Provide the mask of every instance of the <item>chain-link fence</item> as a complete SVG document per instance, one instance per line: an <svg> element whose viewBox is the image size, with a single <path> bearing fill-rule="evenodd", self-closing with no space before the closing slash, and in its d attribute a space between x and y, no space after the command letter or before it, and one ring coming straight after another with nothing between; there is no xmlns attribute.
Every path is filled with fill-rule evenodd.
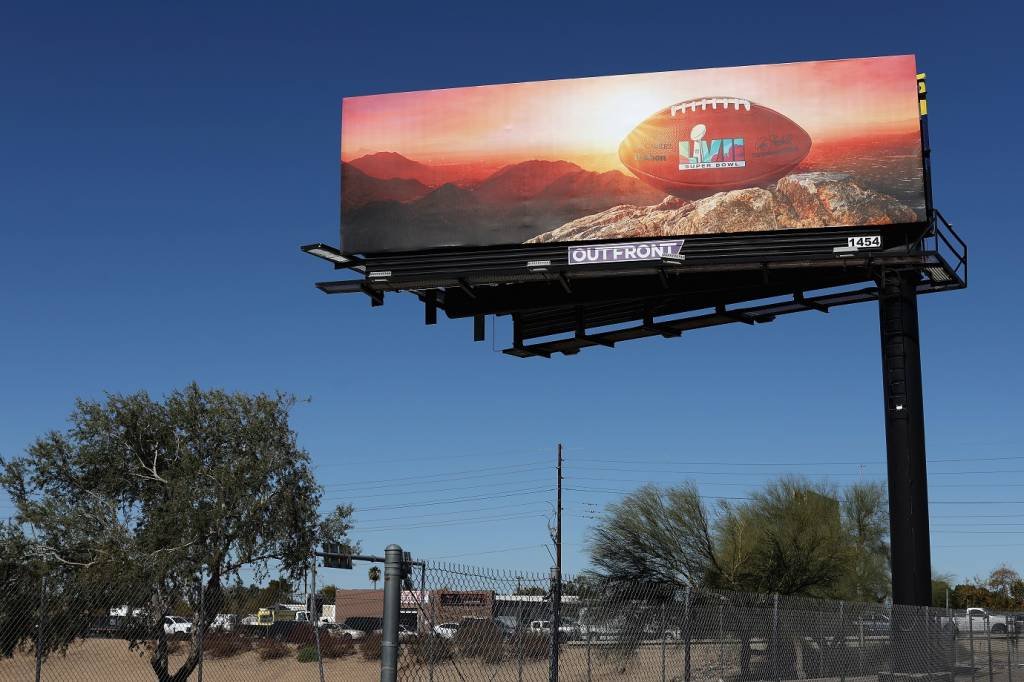
<svg viewBox="0 0 1024 682"><path fill-rule="evenodd" d="M327 621L314 628L305 594L293 594L286 588L225 586L215 610L207 610L202 589L165 608L157 609L158 597L112 586L75 589L71 594L66 585L59 589L41 579L31 584L0 582L0 680L73 682L196 680L232 682L350 680L379 680L379 636L375 655L372 631L380 627L381 599L368 596L347 599L350 610L376 616L353 620L348 631L333 622L333 607L320 611L319 618ZM364 655L363 640L368 644L369 655Z"/></svg>
<svg viewBox="0 0 1024 682"><path fill-rule="evenodd" d="M885 606L638 584L618 585L585 578L566 579L556 629L548 575L430 563L417 567L401 596L399 679L404 681L493 680L538 681L551 679L553 645L558 647L557 679L568 681L600 680L709 681L824 679L890 679L893 671L910 672L927 681L974 682L1024 682L1016 634L1024 627L1024 615ZM315 628L302 595L276 594L267 588L225 587L216 609L210 610L199 592L157 612L152 598L112 587L57 588L40 579L29 584L7 581L0 586L0 680L104 681L119 680L371 681L380 679L383 590L338 590L336 602L317 615L324 621Z"/></svg>
<svg viewBox="0 0 1024 682"><path fill-rule="evenodd" d="M487 680L535 681L552 679L552 643L558 646L557 679L569 681L625 680L676 681L704 680L891 679L894 671L908 672L924 680L1012 680L1015 673L1024 681L1024 672L1019 665L1017 631L1024 618L1009 614L955 613L942 609L874 605L759 594L748 594L637 584L618 585L585 578L565 580L556 636L548 576L491 571L451 565L427 564L421 603L416 604L416 631L403 642L398 679L410 681Z"/></svg>

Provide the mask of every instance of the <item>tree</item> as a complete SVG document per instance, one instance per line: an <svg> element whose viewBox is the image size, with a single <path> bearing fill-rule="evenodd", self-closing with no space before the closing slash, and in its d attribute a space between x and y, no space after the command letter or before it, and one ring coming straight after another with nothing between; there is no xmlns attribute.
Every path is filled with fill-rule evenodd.
<svg viewBox="0 0 1024 682"><path fill-rule="evenodd" d="M377 583L381 578L381 572L379 568L375 566L371 566L368 571L368 576L369 580L373 583L375 590Z"/></svg>
<svg viewBox="0 0 1024 682"><path fill-rule="evenodd" d="M602 521L590 531L589 545L591 560L601 578L608 582L661 584L671 587L702 586L748 592L769 592L852 599L871 595L875 601L885 595L888 583L885 502L881 488L873 484L850 486L841 497L835 489L796 478L782 478L753 493L749 501L736 505L723 502L710 510L693 482L665 489L648 484L608 507Z"/></svg>
<svg viewBox="0 0 1024 682"><path fill-rule="evenodd" d="M1010 567L1005 563L993 570L986 581L986 586L991 590L1000 594L1006 598L1010 605L1016 605L1024 596L1021 590L1024 586L1024 582L1018 572Z"/></svg>
<svg viewBox="0 0 1024 682"><path fill-rule="evenodd" d="M0 481L17 509L17 522L34 530L23 557L45 564L65 621L76 625L45 642L48 650L65 646L91 618L117 604L144 616L145 632L131 635L132 649L145 640L155 640L149 662L159 682L184 682L196 667L200 653L194 641L179 670L169 671L167 638L160 623L163 616L183 607L194 615L196 635L207 629L224 603L224 587L246 567L261 581L273 566L289 579L296 579L306 567L312 546L327 532L347 528L345 508L335 511L326 527L317 514L322 493L313 476L308 454L298 446L288 418L296 399L287 395L254 395L202 389L193 384L157 402L144 393L108 395L104 401L78 400L65 432L52 431L34 442L24 456L1 462Z"/></svg>
<svg viewBox="0 0 1024 682"><path fill-rule="evenodd" d="M655 624L650 619L677 603L679 589L694 586L732 590L728 608L738 615L730 619L741 642L740 662L743 675L749 674L752 639L769 637L765 624L742 615L745 611L763 612L762 593L840 598L880 598L888 589L888 555L883 490L878 486L851 486L841 494L836 489L797 478L782 478L763 487L742 504L720 503L709 509L693 482L667 488L646 485L607 509L604 518L591 532L589 547L594 573L609 601L631 604L631 613L611 612L604 615L611 619L629 619L633 632L641 633ZM773 656L783 671L795 672L795 644L784 637L775 637ZM708 606L695 602L694 609Z"/></svg>
<svg viewBox="0 0 1024 682"><path fill-rule="evenodd" d="M336 604L337 585L329 584L322 587L319 592L324 601L325 604Z"/></svg>

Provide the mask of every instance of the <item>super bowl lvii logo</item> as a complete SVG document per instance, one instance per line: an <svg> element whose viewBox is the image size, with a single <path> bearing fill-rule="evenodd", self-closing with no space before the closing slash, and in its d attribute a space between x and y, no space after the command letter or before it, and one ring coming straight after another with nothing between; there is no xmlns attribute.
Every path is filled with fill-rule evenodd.
<svg viewBox="0 0 1024 682"><path fill-rule="evenodd" d="M725 168L734 168L745 167L746 162L745 157L744 137L707 139L707 129L704 124L699 123L691 129L690 140L679 140L679 171Z"/></svg>

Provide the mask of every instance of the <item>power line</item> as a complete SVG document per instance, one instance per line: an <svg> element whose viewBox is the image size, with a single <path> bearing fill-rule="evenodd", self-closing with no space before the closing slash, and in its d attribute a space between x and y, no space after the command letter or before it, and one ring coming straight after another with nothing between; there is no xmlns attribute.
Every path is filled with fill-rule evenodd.
<svg viewBox="0 0 1024 682"><path fill-rule="evenodd" d="M390 485L397 481L412 481L418 483L438 478L442 480L457 480L461 478L473 478L486 477L493 474L480 473L465 475L465 469L448 472L444 472L386 479L380 479L349 481L342 484L331 484L339 486L348 486L372 484L381 484ZM483 472L516 469L524 469L538 468L538 464L543 464L544 460L537 460L530 462L519 462L514 464L490 467L481 467L472 469L472 471ZM459 474L457 478L451 474Z"/></svg>
<svg viewBox="0 0 1024 682"><path fill-rule="evenodd" d="M537 544L533 545L529 545L509 547L460 554L446 555L432 557L429 559L435 561L437 560L482 555L502 553L512 551L537 548L542 549L546 548L547 544Z"/></svg>
<svg viewBox="0 0 1024 682"><path fill-rule="evenodd" d="M354 529L353 534L363 533L386 532L392 532L398 530L441 527L460 525L467 525L481 523L489 523L494 521L531 518L546 518L546 514L535 513L502 515L487 517L479 517L467 519L459 519L442 522L432 522L416 524L405 524L398 526L382 526L359 529Z"/></svg>
<svg viewBox="0 0 1024 682"><path fill-rule="evenodd" d="M545 500L535 500L537 501L519 502L503 505L492 505L487 507L483 507L470 509L461 509L453 511L443 512L425 513L417 512L416 519L470 514L478 512L487 512L502 509L510 509L514 508L521 509L526 505L532 504L537 505L544 504ZM374 523L382 521L405 520L409 518L407 514L401 516L379 517L367 519L370 523ZM358 527L359 519L356 518L351 521Z"/></svg>
<svg viewBox="0 0 1024 682"><path fill-rule="evenodd" d="M442 488L430 488L422 490L410 491L399 491L394 494L404 495L427 494L466 490L476 490L481 488L504 487L511 485L521 485L538 484L543 481L535 478L531 480L502 481L491 483L476 483L469 485L465 485ZM347 500L352 500L385 497L387 493L380 492L361 495L347 496Z"/></svg>
<svg viewBox="0 0 1024 682"><path fill-rule="evenodd" d="M470 501L508 497L519 495L537 494L542 492L547 493L553 492L553 488L549 487L543 488L527 489L498 494L490 494L447 499L434 501L399 504L382 505L374 507L363 507L360 511L369 511L383 509L388 509L409 508L423 506L434 506L444 504L449 504L466 501Z"/></svg>

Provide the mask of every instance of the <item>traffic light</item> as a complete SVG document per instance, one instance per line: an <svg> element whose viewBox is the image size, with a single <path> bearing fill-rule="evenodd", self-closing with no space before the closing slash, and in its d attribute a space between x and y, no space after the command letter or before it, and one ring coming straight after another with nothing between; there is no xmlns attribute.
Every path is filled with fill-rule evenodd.
<svg viewBox="0 0 1024 682"><path fill-rule="evenodd" d="M344 569L353 569L353 563L352 556L344 552L342 544L336 543L325 543L323 546L323 551L320 555L324 561L324 567Z"/></svg>

